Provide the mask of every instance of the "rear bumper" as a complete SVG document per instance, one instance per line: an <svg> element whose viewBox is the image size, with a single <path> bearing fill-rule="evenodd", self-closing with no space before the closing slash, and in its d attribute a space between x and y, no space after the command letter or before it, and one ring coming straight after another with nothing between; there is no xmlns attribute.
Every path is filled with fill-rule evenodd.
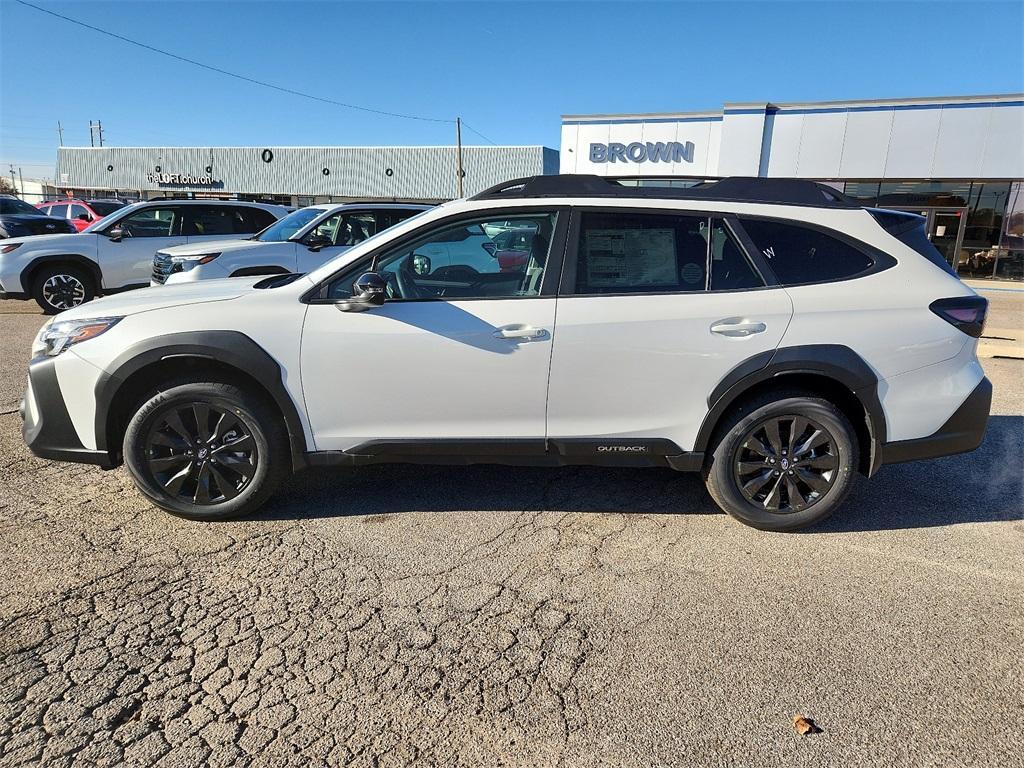
<svg viewBox="0 0 1024 768"><path fill-rule="evenodd" d="M19 409L23 421L22 434L27 445L35 455L46 459L92 464L111 469L115 464L107 451L84 448L74 428L61 392L56 372L54 358L38 358L30 363L28 386Z"/></svg>
<svg viewBox="0 0 1024 768"><path fill-rule="evenodd" d="M975 388L947 421L934 433L926 437L887 443L882 447L882 464L888 464L927 459L973 451L980 445L984 437L992 399L992 386L987 378L982 378Z"/></svg>

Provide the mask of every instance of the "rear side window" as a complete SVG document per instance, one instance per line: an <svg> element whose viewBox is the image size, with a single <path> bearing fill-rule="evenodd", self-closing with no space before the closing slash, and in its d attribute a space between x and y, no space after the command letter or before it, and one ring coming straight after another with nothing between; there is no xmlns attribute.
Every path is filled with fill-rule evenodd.
<svg viewBox="0 0 1024 768"><path fill-rule="evenodd" d="M868 209L870 213L884 230L934 264L950 274L957 275L956 271L929 240L926 231L926 218L920 215L898 211L892 211L881 209Z"/></svg>
<svg viewBox="0 0 1024 768"><path fill-rule="evenodd" d="M581 217L575 289L578 294L681 292L707 290L708 239L709 217L690 215L584 212Z"/></svg>
<svg viewBox="0 0 1024 768"><path fill-rule="evenodd" d="M63 204L61 205L56 205L52 206L50 210L49 215L61 218L67 218L68 210L68 204Z"/></svg>
<svg viewBox="0 0 1024 768"><path fill-rule="evenodd" d="M764 283L760 275L751 264L746 255L722 219L711 219L711 239L710 266L711 276L710 287L711 291L739 290L763 287Z"/></svg>
<svg viewBox="0 0 1024 768"><path fill-rule="evenodd" d="M239 207L234 209L236 226L235 233L240 234L249 234L259 232L271 225L277 220L273 214L268 211L259 208L249 207Z"/></svg>
<svg viewBox="0 0 1024 768"><path fill-rule="evenodd" d="M743 219L742 225L755 245L761 252L780 281L784 285L798 285L830 281L853 277L871 268L874 263L873 259L863 251L837 238L815 229L792 224L765 220Z"/></svg>

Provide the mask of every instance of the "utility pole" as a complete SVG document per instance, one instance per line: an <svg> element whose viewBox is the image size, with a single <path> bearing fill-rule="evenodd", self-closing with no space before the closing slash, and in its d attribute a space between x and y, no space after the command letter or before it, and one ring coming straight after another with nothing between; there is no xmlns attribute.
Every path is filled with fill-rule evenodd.
<svg viewBox="0 0 1024 768"><path fill-rule="evenodd" d="M457 190L459 199L463 197L463 179L464 173L463 168L462 153L461 130L461 118L457 117L456 121L457 145Z"/></svg>
<svg viewBox="0 0 1024 768"><path fill-rule="evenodd" d="M58 119L57 124L57 129L59 137L59 145L63 147L63 131L62 126L60 121Z"/></svg>
<svg viewBox="0 0 1024 768"><path fill-rule="evenodd" d="M19 165L18 174L19 179L21 194L23 198L25 194L24 180L23 179L22 169Z"/></svg>
<svg viewBox="0 0 1024 768"><path fill-rule="evenodd" d="M13 164L9 164L10 173L11 181L11 186L17 196L17 189L15 181L15 175L14 168Z"/></svg>
<svg viewBox="0 0 1024 768"><path fill-rule="evenodd" d="M103 131L101 121L99 120L94 122L90 121L89 125L90 131L90 142L92 147L97 146L94 140L94 129L97 138L98 137L98 147L103 147Z"/></svg>

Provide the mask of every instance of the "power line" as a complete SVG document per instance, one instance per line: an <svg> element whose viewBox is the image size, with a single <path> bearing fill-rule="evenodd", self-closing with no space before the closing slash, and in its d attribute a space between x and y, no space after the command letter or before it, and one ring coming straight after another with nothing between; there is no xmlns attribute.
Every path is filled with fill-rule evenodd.
<svg viewBox="0 0 1024 768"><path fill-rule="evenodd" d="M43 13L146 50L214 72L253 84L308 99L346 108L384 116L429 122L454 124L455 120L399 113L375 109L337 101L281 86L229 71L137 41L83 22L22 0L14 0L20 4Z"/></svg>
<svg viewBox="0 0 1024 768"><path fill-rule="evenodd" d="M463 119L461 121L461 125L469 129L470 131L479 136L492 145L497 147L497 144L486 136L474 128L470 125Z"/></svg>

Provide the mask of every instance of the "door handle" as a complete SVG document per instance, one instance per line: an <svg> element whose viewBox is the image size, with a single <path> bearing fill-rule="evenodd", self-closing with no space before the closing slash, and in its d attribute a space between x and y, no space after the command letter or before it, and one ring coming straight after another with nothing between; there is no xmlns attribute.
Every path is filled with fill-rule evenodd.
<svg viewBox="0 0 1024 768"><path fill-rule="evenodd" d="M527 340L534 339L544 339L547 335L547 330L521 324L503 326L493 333L494 338Z"/></svg>
<svg viewBox="0 0 1024 768"><path fill-rule="evenodd" d="M738 338L742 338L764 332L767 327L764 322L750 321L738 318L729 318L714 323L710 328L711 332L727 337Z"/></svg>

